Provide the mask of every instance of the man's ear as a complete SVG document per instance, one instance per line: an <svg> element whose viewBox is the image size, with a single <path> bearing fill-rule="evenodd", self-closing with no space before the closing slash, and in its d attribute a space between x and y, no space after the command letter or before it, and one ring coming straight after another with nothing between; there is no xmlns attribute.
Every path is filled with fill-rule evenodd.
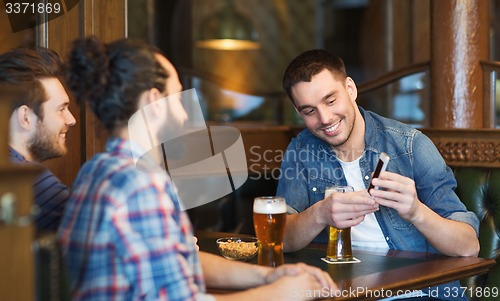
<svg viewBox="0 0 500 301"><path fill-rule="evenodd" d="M139 107L141 108L148 105L153 103L158 99L161 97L161 92L156 88L152 88L150 89L145 91L141 94L139 102Z"/></svg>
<svg viewBox="0 0 500 301"><path fill-rule="evenodd" d="M150 88L150 92L151 102L153 102L161 98L162 97L162 93L156 88L152 88L151 90Z"/></svg>
<svg viewBox="0 0 500 301"><path fill-rule="evenodd" d="M347 77L346 80L346 88L349 94L351 101L355 102L356 101L358 92L357 89L356 85L353 79L349 77Z"/></svg>
<svg viewBox="0 0 500 301"><path fill-rule="evenodd" d="M164 109L162 106L162 102L158 101L162 96L161 92L156 88L152 88L145 91L141 94L139 102L139 108L142 109L146 107L148 108L143 111L151 118L156 118L164 114Z"/></svg>
<svg viewBox="0 0 500 301"><path fill-rule="evenodd" d="M37 119L38 119L34 113L28 106L24 105L23 105L16 109L14 113L18 122L20 127L26 130L30 130L35 126Z"/></svg>

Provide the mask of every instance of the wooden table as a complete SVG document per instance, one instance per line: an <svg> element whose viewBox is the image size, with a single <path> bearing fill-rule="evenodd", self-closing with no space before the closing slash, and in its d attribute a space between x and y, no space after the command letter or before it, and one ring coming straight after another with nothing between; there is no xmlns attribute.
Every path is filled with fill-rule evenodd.
<svg viewBox="0 0 500 301"><path fill-rule="evenodd" d="M361 263L337 264L327 264L321 260L326 251L326 245L311 245L301 251L285 254L285 263L304 262L327 271L336 282L341 290L343 295L332 300L377 300L381 297L394 296L406 291L422 289L476 275L484 274L495 264L495 260L473 257L450 257L436 254L390 250L385 252L369 249L353 249L354 257L359 259ZM215 238L230 236L243 236L235 234L211 232L197 232L200 250L212 253L219 254L215 243ZM250 263L257 263L256 257Z"/></svg>

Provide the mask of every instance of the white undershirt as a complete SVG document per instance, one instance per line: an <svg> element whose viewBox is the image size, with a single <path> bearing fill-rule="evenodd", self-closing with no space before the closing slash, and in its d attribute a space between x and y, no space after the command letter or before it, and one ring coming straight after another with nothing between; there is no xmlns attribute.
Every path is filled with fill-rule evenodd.
<svg viewBox="0 0 500 301"><path fill-rule="evenodd" d="M374 212L365 216L365 220L356 226L351 228L351 235L352 245L356 246L374 248L379 248L388 250L389 248L382 231L377 221ZM349 162L344 162L339 160L346 178L348 185L353 187L355 191L358 191L366 189L359 164L360 157L357 160Z"/></svg>
<svg viewBox="0 0 500 301"><path fill-rule="evenodd" d="M353 246L374 248L384 250L389 250L389 248L382 231L377 221L374 213L366 215L364 221L358 225L351 228L351 241ZM363 179L359 163L360 157L356 160L351 162L344 162L339 160L346 178L348 185L353 187L356 192L367 188L364 185ZM386 301L402 299L413 297L420 297L428 295L420 290L415 290L415 291L389 298L381 299L380 300Z"/></svg>

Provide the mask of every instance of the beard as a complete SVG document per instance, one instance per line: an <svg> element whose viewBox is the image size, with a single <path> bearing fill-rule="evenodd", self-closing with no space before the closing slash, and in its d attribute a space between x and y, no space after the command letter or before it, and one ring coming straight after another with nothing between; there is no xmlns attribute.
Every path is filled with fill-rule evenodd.
<svg viewBox="0 0 500 301"><path fill-rule="evenodd" d="M346 135L344 139L335 143L331 143L329 144L333 147L340 147L344 145L345 143L349 141L353 132L354 127L356 120L356 115L354 115L352 122L348 123L346 123L346 128L347 130ZM346 120L345 118L344 120Z"/></svg>
<svg viewBox="0 0 500 301"><path fill-rule="evenodd" d="M50 159L60 157L66 153L66 148L64 144L60 144L59 137L59 131L51 131L47 128L43 122L39 122L39 126L37 131L28 143L28 150L34 161L41 162Z"/></svg>

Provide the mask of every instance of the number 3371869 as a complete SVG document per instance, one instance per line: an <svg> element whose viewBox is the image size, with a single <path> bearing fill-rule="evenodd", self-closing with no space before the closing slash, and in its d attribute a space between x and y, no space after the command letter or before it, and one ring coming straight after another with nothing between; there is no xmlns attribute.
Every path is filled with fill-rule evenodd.
<svg viewBox="0 0 500 301"><path fill-rule="evenodd" d="M9 14L24 14L49 13L47 14L53 13L58 14L61 10L61 4L57 3L51 4L53 3L11 3L7 2L9 3L5 3L6 13Z"/></svg>
<svg viewBox="0 0 500 301"><path fill-rule="evenodd" d="M468 287L444 287L444 297L450 298L457 297L463 297L467 295L470 295L478 297L494 297L494 298L498 297L500 292L498 287L474 287L476 288Z"/></svg>

